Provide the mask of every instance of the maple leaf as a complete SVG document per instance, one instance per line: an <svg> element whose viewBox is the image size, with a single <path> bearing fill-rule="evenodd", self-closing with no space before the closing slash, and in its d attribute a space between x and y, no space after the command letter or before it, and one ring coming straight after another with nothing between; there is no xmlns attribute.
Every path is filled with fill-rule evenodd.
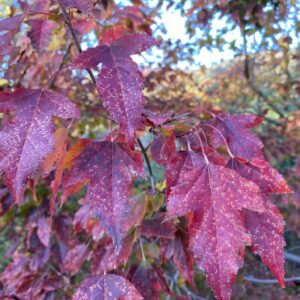
<svg viewBox="0 0 300 300"><path fill-rule="evenodd" d="M234 282L238 268L242 265L245 246L251 244L251 237L247 232L244 225L244 208L255 211L264 211L264 203L258 186L240 176L237 172L219 165L215 165L209 163L200 168L189 172L176 186L172 188L167 204L167 213L169 217L184 215L193 211L193 216L189 227L190 237L190 246L194 254L198 266L206 272L209 284L213 290L218 299L226 300L230 298L231 288Z"/></svg>
<svg viewBox="0 0 300 300"><path fill-rule="evenodd" d="M127 231L131 225L130 216L131 206L135 203L130 201L130 189L132 185L133 179L139 176L144 176L142 158L139 152L132 153L120 143L105 142L89 142L79 156L75 158L71 169L63 181L64 192L62 196L63 201L72 193L80 188L88 182L88 187L86 195L86 203L89 204L95 216L99 217L102 224L112 239L116 248L119 249L121 241Z"/></svg>
<svg viewBox="0 0 300 300"><path fill-rule="evenodd" d="M192 252L189 247L189 237L188 230L186 222L180 222L180 227L177 231L174 239L160 239L160 252L163 260L168 261L172 259L179 272L185 279L189 284L193 285L194 271L194 260Z"/></svg>
<svg viewBox="0 0 300 300"><path fill-rule="evenodd" d="M0 137L1 141L0 148L0 170L12 195L15 202L19 204L21 202L28 178L32 177L42 162L46 155L53 151L54 143L54 126L52 117L56 116L64 119L78 117L79 113L74 104L70 102L67 98L61 95L44 90L18 89L11 93L3 92L0 93L0 112L15 112L15 116L12 120L5 124L0 132Z"/></svg>
<svg viewBox="0 0 300 300"><path fill-rule="evenodd" d="M64 163L67 145L67 130L62 127L56 130L55 135L55 140L54 151L46 156L43 165L43 169L46 174L49 174L55 164L57 165L57 170L56 170L54 179L51 183L52 194L50 200L50 216L52 217L54 213L56 196L60 186L63 172L64 168Z"/></svg>
<svg viewBox="0 0 300 300"><path fill-rule="evenodd" d="M258 158L254 158L251 160L246 162L242 162L237 159L231 159L227 165L232 168L238 172L241 176L247 179L252 181L258 185L263 193L270 193L279 194L290 193L292 192L289 188L286 182L279 172L270 165L269 163L262 159Z"/></svg>
<svg viewBox="0 0 300 300"><path fill-rule="evenodd" d="M219 131L212 129L213 137L213 145L217 147L221 146L224 142L220 134L221 133L227 141L229 148L232 154L239 157L247 159L251 159L255 157L262 157L262 153L263 143L252 133L250 129L260 124L263 120L263 119L253 115L235 115L231 116L226 114L222 115L216 115L214 122L215 122L215 126Z"/></svg>
<svg viewBox="0 0 300 300"><path fill-rule="evenodd" d="M12 17L8 18L7 18L0 20L0 31L8 31L18 29L21 24L22 20L23 21L24 16L23 14L19 14Z"/></svg>
<svg viewBox="0 0 300 300"><path fill-rule="evenodd" d="M50 1L51 0L36 0L32 6L31 4L28 10L29 13L43 13L41 12L47 13L49 9Z"/></svg>
<svg viewBox="0 0 300 300"><path fill-rule="evenodd" d="M126 127L130 138L132 139L134 134L134 130L141 125L141 116L144 103L144 98L142 94L143 84L142 77L135 62L131 59L131 55L140 53L155 44L155 40L150 36L145 34L131 34L123 37L113 42L109 45L100 45L94 48L90 48L80 54L74 61L73 66L75 68L83 69L95 67L102 62L102 67L97 79L97 88L103 100L103 105L109 112L113 120Z"/></svg>
<svg viewBox="0 0 300 300"><path fill-rule="evenodd" d="M169 195L172 187L176 185L179 181L179 177L180 178L190 171L196 168L203 166L203 159L197 154L193 151L192 150L190 151L180 151L175 154L168 162L167 166L166 167L166 172L165 176L166 180L167 188L166 194Z"/></svg>
<svg viewBox="0 0 300 300"><path fill-rule="evenodd" d="M28 21L28 23L31 27L31 29L28 33L28 35L32 42L33 48L38 52L45 49L48 45L49 44L52 32L57 26L58 25L54 22L50 20L38 19L33 19Z"/></svg>
<svg viewBox="0 0 300 300"><path fill-rule="evenodd" d="M92 263L91 267L94 274L99 274L99 272L106 272L117 268L117 266L121 264L125 264L129 258L130 254L131 254L134 243L136 240L136 235L133 233L125 237L122 241L120 250L118 254L115 253L113 245L110 240L106 239L102 243L98 244L96 249L93 251L92 258Z"/></svg>
<svg viewBox="0 0 300 300"><path fill-rule="evenodd" d="M285 243L283 235L284 227L284 220L278 208L268 200L265 203L267 209L263 212L255 212L247 210L246 213L246 219L245 226L251 236L252 242L251 249L254 253L259 255L264 263L268 266L279 282L282 287L285 287L284 274L284 249Z"/></svg>
<svg viewBox="0 0 300 300"><path fill-rule="evenodd" d="M64 259L62 268L63 272L69 272L73 275L77 273L79 270L83 262L87 257L89 252L87 246L84 244L81 244L77 245L68 251L66 256Z"/></svg>
<svg viewBox="0 0 300 300"><path fill-rule="evenodd" d="M4 56L5 55L9 54L14 48L11 44L11 40L12 38L10 33L5 33L7 34L0 35L0 55Z"/></svg>
<svg viewBox="0 0 300 300"><path fill-rule="evenodd" d="M173 221L169 221L163 222L165 218L165 213L157 213L155 216L150 219L148 219L144 220L141 224L140 229L142 235L148 238L151 237L157 237L169 239L173 239L175 234L176 228Z"/></svg>
<svg viewBox="0 0 300 300"><path fill-rule="evenodd" d="M103 300L112 299L116 299L133 300L131 299L139 300L143 299L139 293L133 285L129 281L122 277L117 275L107 274L103 276L96 276L88 278L81 284L79 288L76 292L72 299L74 300L91 299Z"/></svg>
<svg viewBox="0 0 300 300"><path fill-rule="evenodd" d="M153 264L153 266L144 260L135 270L134 266L131 271L130 269L129 279L135 286L144 298L145 299L160 300L159 292L164 292L170 295L170 290L166 281L159 267Z"/></svg>
<svg viewBox="0 0 300 300"><path fill-rule="evenodd" d="M37 234L40 240L45 247L48 247L50 241L51 229L48 222L44 217L40 217L38 220L37 225L38 225Z"/></svg>
<svg viewBox="0 0 300 300"><path fill-rule="evenodd" d="M164 165L166 165L170 159L174 156L176 152L175 139L173 134L171 134L167 136L160 136L154 139L152 143L150 148L153 159L159 164Z"/></svg>

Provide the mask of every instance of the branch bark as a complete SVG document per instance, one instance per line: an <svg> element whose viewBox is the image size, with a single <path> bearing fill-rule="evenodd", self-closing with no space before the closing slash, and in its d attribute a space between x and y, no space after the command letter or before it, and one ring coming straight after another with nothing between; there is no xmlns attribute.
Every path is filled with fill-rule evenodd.
<svg viewBox="0 0 300 300"><path fill-rule="evenodd" d="M254 277L250 275L243 278L247 281L249 281L254 283L265 284L279 284L277 279L259 279ZM298 277L294 277L286 278L285 281L286 282L300 281L300 276Z"/></svg>
<svg viewBox="0 0 300 300"><path fill-rule="evenodd" d="M254 74L253 68L251 65L247 48L247 40L246 35L243 29L241 27L241 30L243 38L243 49L245 57L245 66L244 68L245 72L245 76L247 80L249 85L255 93L267 103L282 119L285 115L272 103L270 98L261 90L257 87Z"/></svg>
<svg viewBox="0 0 300 300"><path fill-rule="evenodd" d="M71 20L66 10L61 1L62 0L58 0L60 8L62 12L65 22L69 29L71 33L77 49L80 54L82 51L81 45L72 25ZM96 80L94 75L90 69L86 69L93 83L96 84Z"/></svg>
<svg viewBox="0 0 300 300"><path fill-rule="evenodd" d="M138 143L141 149L141 150L146 162L150 177L150 181L152 193L154 194L156 192L155 187L155 183L152 168L146 150L143 145L140 139L138 137L137 139Z"/></svg>

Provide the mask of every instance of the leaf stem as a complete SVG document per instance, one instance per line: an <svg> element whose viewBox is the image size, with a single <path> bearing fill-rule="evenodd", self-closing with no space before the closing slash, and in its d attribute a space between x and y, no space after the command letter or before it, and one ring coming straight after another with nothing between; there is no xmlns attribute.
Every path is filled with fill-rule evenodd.
<svg viewBox="0 0 300 300"><path fill-rule="evenodd" d="M155 194L156 190L155 189L155 182L151 165L146 150L141 141L140 138L137 138L137 141L141 149L141 150L146 162L150 177L150 181L152 193Z"/></svg>
<svg viewBox="0 0 300 300"><path fill-rule="evenodd" d="M71 20L66 10L61 1L62 0L58 0L65 22L69 29L71 33L77 49L80 54L82 51L82 49L78 38L72 25ZM96 80L94 75L90 69L86 69L93 83L96 84Z"/></svg>

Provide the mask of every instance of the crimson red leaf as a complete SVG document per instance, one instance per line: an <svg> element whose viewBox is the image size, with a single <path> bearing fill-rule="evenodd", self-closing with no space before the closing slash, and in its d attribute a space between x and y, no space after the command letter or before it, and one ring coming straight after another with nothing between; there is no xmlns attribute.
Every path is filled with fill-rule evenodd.
<svg viewBox="0 0 300 300"><path fill-rule="evenodd" d="M174 156L175 156L176 151L175 140L173 133L168 136L160 136L154 139L154 141L152 142L150 150L153 158L157 163L162 165L166 165L170 159Z"/></svg>
<svg viewBox="0 0 300 300"><path fill-rule="evenodd" d="M98 216L103 226L113 240L116 249L119 248L122 239L131 225L130 215L131 206L135 204L130 199L130 189L134 178L144 175L142 160L140 153L132 153L121 144L109 142L89 142L82 153L76 158L70 171L63 181L64 192L62 197L63 201L72 193L84 184L89 182L86 197L86 203L89 204L95 216Z"/></svg>
<svg viewBox="0 0 300 300"><path fill-rule="evenodd" d="M273 168L269 163L264 160L257 158L255 158L250 161L245 163L242 163L237 160L230 160L229 166L234 169L243 177L254 182L261 188L262 192L269 193L281 194L286 193L290 193L291 191L287 185L286 182L276 169Z"/></svg>
<svg viewBox="0 0 300 300"><path fill-rule="evenodd" d="M157 213L155 216L150 219L147 219L142 222L140 228L142 236L143 235L148 238L151 237L157 237L169 239L173 239L175 234L176 228L173 221L167 221L163 222L165 218L165 213Z"/></svg>
<svg viewBox="0 0 300 300"><path fill-rule="evenodd" d="M195 256L198 266L206 272L209 283L218 299L226 300L230 298L231 288L234 282L238 268L242 265L245 246L251 244L251 239L244 226L244 217L243 208L255 211L264 211L264 206L259 187L252 182L243 178L236 172L222 166L210 164L191 172L184 178L185 182L180 183L173 187L167 203L168 216L173 217L179 215L184 215L190 212L194 212L190 227L190 242L191 248Z"/></svg>
<svg viewBox="0 0 300 300"><path fill-rule="evenodd" d="M172 259L175 265L180 273L185 279L189 284L193 285L194 271L194 260L192 252L189 247L189 237L188 230L186 222L180 222L180 229L177 231L174 239L160 239L160 252L164 260L168 261Z"/></svg>
<svg viewBox="0 0 300 300"><path fill-rule="evenodd" d="M24 15L23 14L19 14L14 16L13 17L7 18L0 20L0 31L11 30L17 29L20 25L24 17Z"/></svg>
<svg viewBox="0 0 300 300"><path fill-rule="evenodd" d="M283 237L284 225L284 221L282 215L275 205L273 205L270 201L266 201L266 210L260 213L247 210L246 213L246 228L251 235L252 241L251 249L254 253L259 255L264 263L268 266L283 288L285 286L284 275L284 250L285 242Z"/></svg>
<svg viewBox="0 0 300 300"><path fill-rule="evenodd" d="M0 35L0 55L4 56L5 55L9 54L14 48L11 44L11 37L10 33L7 33L3 35Z"/></svg>
<svg viewBox="0 0 300 300"><path fill-rule="evenodd" d="M43 13L41 12L47 13L49 8L50 2L50 0L36 0L33 5L30 6L29 11L31 13Z"/></svg>
<svg viewBox="0 0 300 300"><path fill-rule="evenodd" d="M84 260L87 258L88 254L88 250L86 245L84 244L80 244L78 245L77 245L73 248L69 250L63 262L62 270L65 272L69 272L73 275L77 273L81 266Z"/></svg>
<svg viewBox="0 0 300 300"><path fill-rule="evenodd" d="M37 234L40 240L45 247L48 247L50 239L51 229L48 222L44 217L40 217L38 220L37 224L38 226Z"/></svg>
<svg viewBox="0 0 300 300"><path fill-rule="evenodd" d="M132 251L132 248L136 238L135 234L130 234L122 240L120 250L118 254L115 253L113 244L109 241L98 245L97 249L93 251L92 268L94 274L99 274L99 272L106 272L117 268L118 265L126 263Z"/></svg>
<svg viewBox="0 0 300 300"><path fill-rule="evenodd" d="M33 19L28 21L28 23L31 27L31 29L28 35L30 38L32 42L34 49L38 52L45 49L48 45L50 41L52 31L57 27L56 23L52 21L48 20L40 19Z"/></svg>
<svg viewBox="0 0 300 300"><path fill-rule="evenodd" d="M195 168L200 168L204 163L203 159L197 154L193 151L179 151L169 161L166 168L166 173L165 178L166 176L167 190L167 195L169 195L171 188L177 184L179 180L179 178L183 176L190 171Z"/></svg>
<svg viewBox="0 0 300 300"><path fill-rule="evenodd" d="M145 34L131 34L123 37L114 42L110 45L102 45L88 49L79 55L73 64L74 68L80 68L82 69L94 67L101 63L102 65L97 81L97 88L103 99L103 105L108 110L114 121L126 127L130 138L132 139L134 134L134 130L141 125L141 115L144 104L144 99L142 94L143 84L142 77L135 62L131 59L130 55L136 54L140 53L155 44L154 38Z"/></svg>
<svg viewBox="0 0 300 300"><path fill-rule="evenodd" d="M96 276L88 278L82 283L72 299L75 300L91 299L104 300L122 299L127 300L139 300L143 299L139 293L133 285L129 281L122 277L117 275L107 274L103 276Z"/></svg>
<svg viewBox="0 0 300 300"><path fill-rule="evenodd" d="M0 146L0 169L4 176L7 185L11 192L16 203L20 203L25 189L28 178L32 177L44 159L46 155L52 151L54 146L54 126L52 117L56 116L64 119L78 117L79 113L74 104L70 102L67 98L58 94L43 90L18 89L12 93L0 92L0 112L15 112L16 116L1 129L0 136L1 141Z"/></svg>
<svg viewBox="0 0 300 300"><path fill-rule="evenodd" d="M251 159L255 157L262 157L262 151L263 145L261 141L252 133L250 129L260 124L263 119L253 115L219 115L221 116L216 116L215 123L216 128L221 132L227 141L230 150L233 155L243 158L247 159ZM221 146L224 142L219 132L213 129L213 142L215 147Z"/></svg>
<svg viewBox="0 0 300 300"><path fill-rule="evenodd" d="M150 265L150 264L146 262L142 262L129 278L132 283L133 283L144 298L145 299L158 300L160 299L159 294L161 292L169 293L169 288L164 277L161 273L158 267L154 267Z"/></svg>

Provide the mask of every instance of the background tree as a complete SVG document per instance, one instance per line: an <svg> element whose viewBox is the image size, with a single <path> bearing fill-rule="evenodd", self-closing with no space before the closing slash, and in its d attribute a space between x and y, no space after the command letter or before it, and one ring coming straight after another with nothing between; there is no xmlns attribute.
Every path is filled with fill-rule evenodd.
<svg viewBox="0 0 300 300"><path fill-rule="evenodd" d="M1 188L0 192L1 260L1 297L9 299L190 299L273 299L298 299L300 267L299 245L300 146L299 113L300 98L299 65L299 1L107 1L38 0L34 1L1 1L0 38L0 108L1 112L0 151ZM167 39L164 16L169 11L180 12L185 22L188 41ZM207 67L201 61L203 47L222 53L234 53L235 58ZM287 180L288 185L275 168L279 169ZM288 261L284 270L284 258Z"/></svg>

